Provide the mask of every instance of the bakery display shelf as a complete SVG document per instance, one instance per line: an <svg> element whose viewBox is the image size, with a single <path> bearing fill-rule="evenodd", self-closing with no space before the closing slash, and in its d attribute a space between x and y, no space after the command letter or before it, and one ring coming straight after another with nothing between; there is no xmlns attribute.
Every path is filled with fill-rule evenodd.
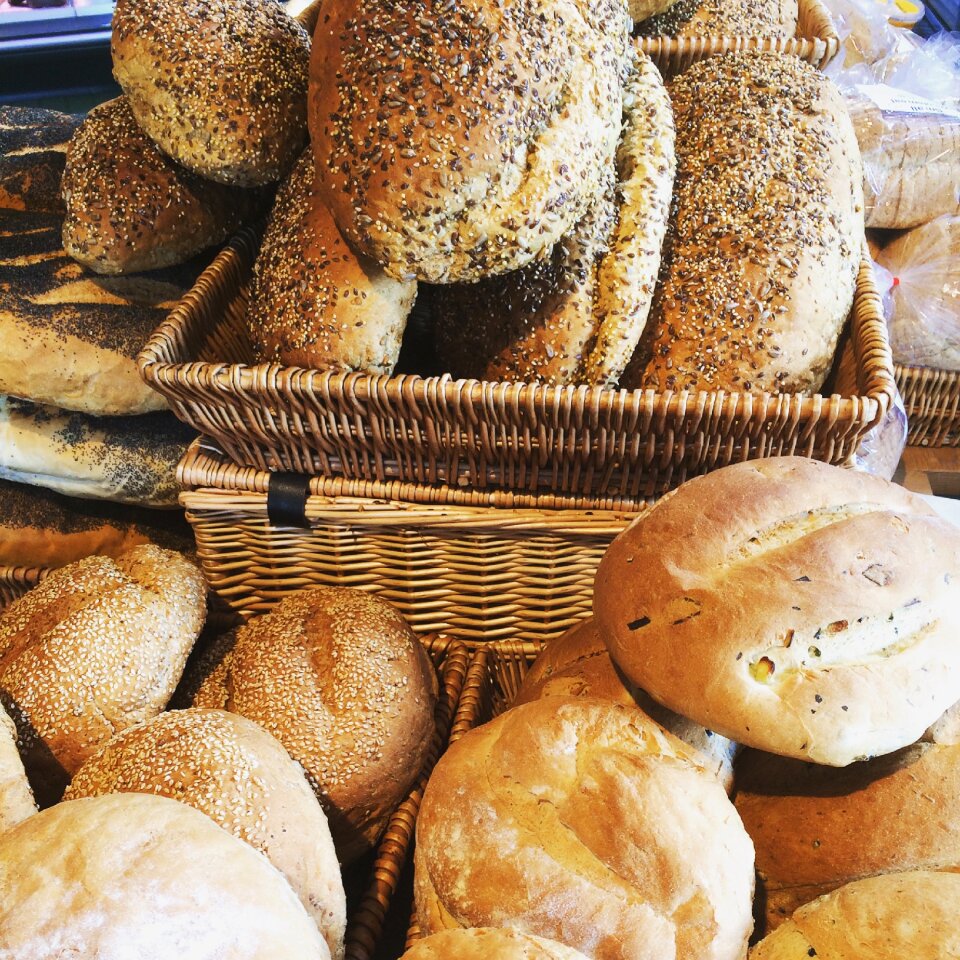
<svg viewBox="0 0 960 960"><path fill-rule="evenodd" d="M383 483L319 477L303 478L298 518L271 517L271 495L285 477L233 464L212 440L203 439L193 442L180 465L181 500L195 535L199 559L212 590L245 617L266 611L289 593L316 585L349 586L372 591L393 604L420 635L440 631L474 642L509 637L546 641L590 614L594 573L608 545L646 507L610 500L598 506L573 497L522 495L393 482Z"/></svg>
<svg viewBox="0 0 960 960"><path fill-rule="evenodd" d="M840 40L828 8L819 0L799 0L796 35L792 38L774 38L754 36L728 37L693 37L675 38L665 37L641 38L640 48L652 58L665 76L682 72L695 63L707 57L728 52L753 50L793 55L821 69L825 68L840 50Z"/></svg>
<svg viewBox="0 0 960 960"><path fill-rule="evenodd" d="M246 286L258 245L258 234L246 229L229 243L145 346L138 359L141 375L167 398L176 415L215 440L232 461L266 470L381 482L396 480L412 484L578 498L585 509L612 502L635 507L688 479L733 462L767 456L800 455L841 464L891 405L895 386L889 342L868 255L862 260L853 309L840 348L849 340L856 360L856 387L846 392L814 396L755 393L628 391L595 387L453 381L450 377L388 376L323 372L248 362L252 355L245 324Z"/></svg>
<svg viewBox="0 0 960 960"><path fill-rule="evenodd" d="M49 568L13 566L0 565L0 610L22 596L35 586L49 572Z"/></svg>
<svg viewBox="0 0 960 960"><path fill-rule="evenodd" d="M895 369L896 379L908 417L908 444L915 446L938 447L960 447L960 372L920 367L897 365Z"/></svg>

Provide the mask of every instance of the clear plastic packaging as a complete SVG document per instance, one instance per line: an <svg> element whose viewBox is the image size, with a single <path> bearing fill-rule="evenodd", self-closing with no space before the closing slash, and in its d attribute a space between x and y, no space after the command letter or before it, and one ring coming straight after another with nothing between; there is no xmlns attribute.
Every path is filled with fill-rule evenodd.
<svg viewBox="0 0 960 960"><path fill-rule="evenodd" d="M879 266L887 275L877 271L881 290L887 284L890 310L888 321L894 361L902 365L929 367L953 371L960 370L960 215L942 217L908 232L885 247L878 255Z"/></svg>
<svg viewBox="0 0 960 960"><path fill-rule="evenodd" d="M906 445L908 432L908 422L905 407L899 391L895 391L894 401L884 418L865 435L853 457L853 468L890 481L894 476Z"/></svg>

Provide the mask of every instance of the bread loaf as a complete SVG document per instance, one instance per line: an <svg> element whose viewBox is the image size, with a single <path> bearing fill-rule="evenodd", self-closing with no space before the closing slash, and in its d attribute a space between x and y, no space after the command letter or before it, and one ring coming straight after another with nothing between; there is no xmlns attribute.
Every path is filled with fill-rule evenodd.
<svg viewBox="0 0 960 960"><path fill-rule="evenodd" d="M17 732L14 724L0 703L0 835L35 813L37 808L24 769L17 747Z"/></svg>
<svg viewBox="0 0 960 960"><path fill-rule="evenodd" d="M57 801L68 779L90 755L118 731L160 713L172 693L206 613L204 581L198 569L178 554L145 544L113 560L94 556L54 571L35 588L0 613L0 693L18 729L25 766L41 806Z"/></svg>
<svg viewBox="0 0 960 960"><path fill-rule="evenodd" d="M617 154L617 170L611 168L603 195L546 259L509 274L438 289L438 352L445 369L457 377L525 382L615 384L634 351L647 319L659 265L675 166L672 111L656 66L639 50L624 93L624 128Z"/></svg>
<svg viewBox="0 0 960 960"><path fill-rule="evenodd" d="M545 253L581 219L602 190L604 173L613 161L619 132L629 21L623 0L483 0L376 3L371 0L329 0L317 25L311 56L309 120L320 194L345 237L395 277L433 282L469 282L519 268Z"/></svg>
<svg viewBox="0 0 960 960"><path fill-rule="evenodd" d="M82 118L55 111L11 106L0 106L0 209L23 210L45 212L60 212L64 209L60 194L60 184L64 167L67 144Z"/></svg>
<svg viewBox="0 0 960 960"><path fill-rule="evenodd" d="M498 925L557 940L593 958L709 960L743 958L752 924L753 850L733 807L716 778L694 765L685 746L633 708L599 700L554 697L517 707L460 738L442 755L427 785L417 823L414 887L418 920L426 935L448 927Z"/></svg>
<svg viewBox="0 0 960 960"><path fill-rule="evenodd" d="M208 960L328 960L329 953L317 929L281 874L260 854L187 805L161 797L125 794L59 804L0 836L0 927L4 956L13 960L48 960L52 957L95 957L99 960L170 960L174 957Z"/></svg>
<svg viewBox="0 0 960 960"><path fill-rule="evenodd" d="M192 709L165 713L118 733L81 766L67 790L65 800L119 793L150 793L185 802L213 819L218 825L262 852L284 875L325 938L332 960L343 960L346 905L340 871L326 819L298 763L293 762L280 743L258 725L242 717L221 711Z"/></svg>
<svg viewBox="0 0 960 960"><path fill-rule="evenodd" d="M195 544L189 525L179 514L137 508L108 502L65 497L40 487L0 481L0 565L32 567L58 567L92 555L115 556L137 545L150 543L183 553L195 549Z"/></svg>
<svg viewBox="0 0 960 960"><path fill-rule="evenodd" d="M403 955L402 960L450 960L453 956L460 960L587 960L580 952L558 943L510 929L486 928L469 928L443 931L432 936L414 941L412 945Z"/></svg>
<svg viewBox="0 0 960 960"><path fill-rule="evenodd" d="M748 750L737 764L737 809L756 846L757 868L762 883L768 933L777 927L800 906L852 880L876 874L922 869L960 872L960 746L921 742L887 756L835 770Z"/></svg>
<svg viewBox="0 0 960 960"><path fill-rule="evenodd" d="M579 696L613 701L637 708L683 742L690 748L697 763L718 777L728 794L733 790L733 761L739 750L739 745L661 706L638 687L628 681L614 665L593 619L582 622L557 639L550 642L529 669L511 706L518 706L546 696Z"/></svg>
<svg viewBox="0 0 960 960"><path fill-rule="evenodd" d="M852 303L863 247L862 172L855 138L837 87L813 67L795 57L753 52L713 56L695 64L669 85L677 128L677 175L660 284L640 347L620 384L668 391L701 390L814 392L823 384Z"/></svg>
<svg viewBox="0 0 960 960"><path fill-rule="evenodd" d="M257 210L261 193L234 188L203 179L168 159L139 127L126 97L119 97L92 109L70 142L62 187L67 213L63 228L63 245L68 254L98 274L123 274L165 267L184 262L206 248L223 241Z"/></svg>
<svg viewBox="0 0 960 960"><path fill-rule="evenodd" d="M255 266L248 309L249 324L258 359L314 369L351 370L390 374L396 365L407 318L416 296L416 283L397 281L387 276L376 263L354 253L314 191L314 164L311 150L307 150L279 191Z"/></svg>
<svg viewBox="0 0 960 960"><path fill-rule="evenodd" d="M652 37L692 38L697 37L754 37L790 39L797 34L798 12L798 0L748 0L744 3L725 3L720 0L677 0L662 11L654 11L637 26L641 36Z"/></svg>
<svg viewBox="0 0 960 960"><path fill-rule="evenodd" d="M164 153L188 169L217 182L241 186L256 186L276 181L288 173L306 144L306 95L310 36L275 0L118 0L113 16L111 49L114 75L127 96L138 124Z"/></svg>
<svg viewBox="0 0 960 960"><path fill-rule="evenodd" d="M165 508L176 508L179 489L175 475L176 467L196 433L166 412L119 418L93 417L0 397L0 478L40 486L72 496L109 500L135 505Z"/></svg>
<svg viewBox="0 0 960 960"><path fill-rule="evenodd" d="M770 752L837 766L895 750L917 740L928 726L960 697L960 650L954 641L958 627L957 583L960 579L960 531L934 513L921 498L876 477L800 458L783 457L735 464L693 480L663 498L615 540L600 563L595 583L594 614L614 660L626 676L664 705L732 739Z"/></svg>
<svg viewBox="0 0 960 960"><path fill-rule="evenodd" d="M437 680L428 656L400 614L381 599L349 588L316 588L286 597L270 614L253 619L239 629L234 646L197 693L195 706L230 710L258 723L275 736L303 767L325 810L341 863L347 864L372 848L397 804L402 800L423 765L433 733Z"/></svg>
<svg viewBox="0 0 960 960"><path fill-rule="evenodd" d="M808 960L813 957L859 960L953 960L960 955L960 935L956 922L960 906L960 876L919 871L871 878L849 884L798 910L788 922L758 944L750 953L750 960Z"/></svg>

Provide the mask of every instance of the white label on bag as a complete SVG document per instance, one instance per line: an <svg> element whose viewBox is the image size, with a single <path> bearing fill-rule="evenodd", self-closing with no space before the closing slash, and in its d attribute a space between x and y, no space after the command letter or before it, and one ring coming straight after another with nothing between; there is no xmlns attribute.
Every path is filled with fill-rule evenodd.
<svg viewBox="0 0 960 960"><path fill-rule="evenodd" d="M857 89L861 94L869 99L885 113L894 113L920 115L938 115L953 119L960 120L960 110L952 109L947 106L946 101L937 101L910 94L904 91L882 84L858 84Z"/></svg>

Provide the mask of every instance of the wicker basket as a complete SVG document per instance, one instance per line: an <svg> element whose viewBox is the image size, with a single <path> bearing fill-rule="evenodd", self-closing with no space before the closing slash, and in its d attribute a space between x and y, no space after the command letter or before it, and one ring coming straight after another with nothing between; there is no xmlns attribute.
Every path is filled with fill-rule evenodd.
<svg viewBox="0 0 960 960"><path fill-rule="evenodd" d="M512 636L532 640L551 639L590 613L594 572L610 541L641 511L609 503L602 509L585 509L572 498L475 492L400 483L379 483L314 477L307 482L303 502L306 527L272 523L268 511L271 487L278 475L234 466L210 441L196 441L180 464L181 499L193 528L204 573L215 591L244 616L266 611L288 593L312 585L347 585L373 591L394 604L418 633L442 632L479 641Z"/></svg>
<svg viewBox="0 0 960 960"><path fill-rule="evenodd" d="M642 38L640 47L650 56L665 75L680 73L692 64L709 56L732 51L755 50L794 55L822 69L833 59L840 49L840 40L829 12L820 0L799 0L796 36L787 40L751 36L744 37Z"/></svg>
<svg viewBox="0 0 960 960"><path fill-rule="evenodd" d="M848 334L856 360L856 388L841 396L779 396L715 392L667 393L452 380L448 377L386 376L323 373L273 364L247 365L251 352L244 325L245 290L258 242L255 232L245 231L232 241L149 341L138 359L142 376L169 399L174 413L217 442L235 463L312 475L521 492L591 498L587 506L611 498L640 504L689 478L741 459L796 454L841 464L892 402L894 383L889 343L868 256L862 265Z"/></svg>
<svg viewBox="0 0 960 960"><path fill-rule="evenodd" d="M941 447L960 447L960 372L899 365L895 368L896 380L903 399L908 418L908 444L916 446Z"/></svg>
<svg viewBox="0 0 960 960"><path fill-rule="evenodd" d="M48 568L37 568L0 566L0 610L22 596L35 586L48 572Z"/></svg>

